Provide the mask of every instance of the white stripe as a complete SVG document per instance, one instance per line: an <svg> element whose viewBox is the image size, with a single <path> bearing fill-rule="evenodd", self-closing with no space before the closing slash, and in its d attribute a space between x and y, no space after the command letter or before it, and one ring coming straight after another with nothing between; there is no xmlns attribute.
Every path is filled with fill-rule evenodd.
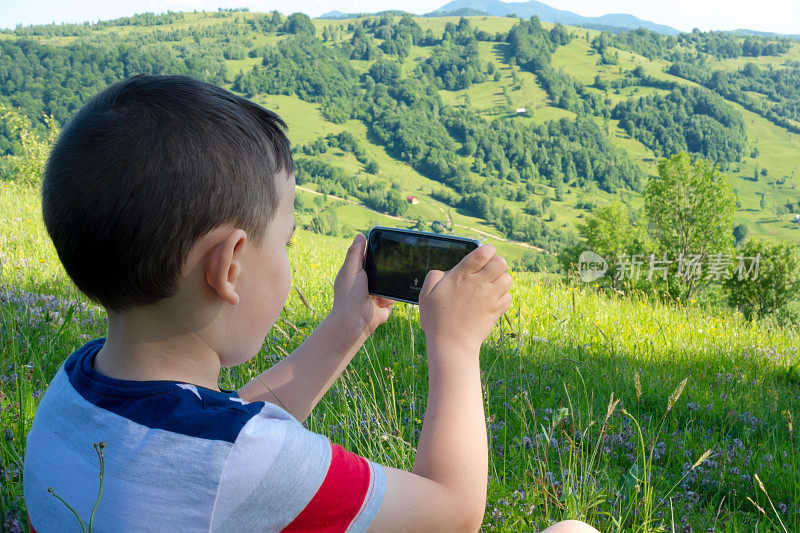
<svg viewBox="0 0 800 533"><path fill-rule="evenodd" d="M370 471L370 482L365 499L361 508L346 531L361 532L366 531L376 515L382 503L385 494L386 484L384 467L377 463L368 460Z"/></svg>
<svg viewBox="0 0 800 533"><path fill-rule="evenodd" d="M215 530L239 508L257 489L284 445L287 428L287 421L270 417L273 411L268 402L259 414L250 419L242 428L233 447L222 475L214 507L211 529Z"/></svg>
<svg viewBox="0 0 800 533"><path fill-rule="evenodd" d="M350 523L346 529L347 532L351 531L351 529L358 519L365 508L372 494L374 487L374 474L372 466L368 461L369 473L369 481L367 489L364 496L364 499L358 511L354 516Z"/></svg>
<svg viewBox="0 0 800 533"><path fill-rule="evenodd" d="M192 384L180 383L176 385L183 389L188 390L192 392L202 401L202 398L197 389L195 385Z"/></svg>
<svg viewBox="0 0 800 533"><path fill-rule="evenodd" d="M77 520L64 505L45 490L50 486L77 510L86 524L98 494L99 463L93 442L106 441L104 487L94 524L96 531L143 531L153 529L183 531L208 531L218 481L233 444L225 441L197 438L160 429L152 429L94 405L83 398L70 384L62 365L38 406L32 427L27 437L23 485L25 498L33 526L42 532L80 529Z"/></svg>

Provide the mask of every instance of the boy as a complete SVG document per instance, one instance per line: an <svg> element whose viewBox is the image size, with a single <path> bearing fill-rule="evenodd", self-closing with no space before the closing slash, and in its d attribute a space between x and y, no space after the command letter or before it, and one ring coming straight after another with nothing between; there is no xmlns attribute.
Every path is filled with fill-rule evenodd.
<svg viewBox="0 0 800 533"><path fill-rule="evenodd" d="M478 364L479 347L511 302L506 264L490 244L479 247L450 272L429 271L420 294L420 321L426 335L430 391L413 473L383 466L346 451L300 425L370 335L389 317L393 301L369 296L363 267L364 237L357 234L335 279L332 311L295 352L235 392L218 388L219 368L239 365L257 354L289 295L290 269L286 248L293 232L294 169L284 122L272 112L213 85L182 76L138 76L107 88L86 104L66 126L50 156L42 185L42 215L63 265L77 287L108 311L108 335L77 349L59 369L38 408L25 448L24 492L33 531L78 530L77 519L46 490L51 486L87 523L97 496L98 466L92 443L106 441L104 489L94 522L95 531L173 530L180 531L339 531L478 530L484 513L487 475L487 443Z"/></svg>

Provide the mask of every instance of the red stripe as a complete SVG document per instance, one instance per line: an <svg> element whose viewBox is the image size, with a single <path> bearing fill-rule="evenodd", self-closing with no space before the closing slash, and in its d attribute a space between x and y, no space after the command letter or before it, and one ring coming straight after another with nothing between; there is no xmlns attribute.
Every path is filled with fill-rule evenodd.
<svg viewBox="0 0 800 533"><path fill-rule="evenodd" d="M340 445L331 445L332 453L331 462L326 476L317 492L303 510L283 531L288 532L310 531L331 532L341 532L345 531L361 509L369 486L370 476L369 464L364 458L345 450Z"/></svg>
<svg viewBox="0 0 800 533"><path fill-rule="evenodd" d="M26 510L26 515L27 513L29 532L32 533L36 533L36 531L32 525L29 514L29 511Z"/></svg>

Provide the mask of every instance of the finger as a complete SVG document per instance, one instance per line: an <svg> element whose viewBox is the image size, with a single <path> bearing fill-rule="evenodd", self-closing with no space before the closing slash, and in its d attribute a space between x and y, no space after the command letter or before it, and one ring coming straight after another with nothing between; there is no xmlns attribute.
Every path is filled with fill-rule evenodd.
<svg viewBox="0 0 800 533"><path fill-rule="evenodd" d="M481 270L492 258L497 251L493 245L487 243L480 246L471 252L460 261L453 270L460 269L467 273L475 273Z"/></svg>
<svg viewBox="0 0 800 533"><path fill-rule="evenodd" d="M388 298L380 297L376 297L378 296L374 297L373 296L374 301L378 307L385 308L390 307L396 302L393 300Z"/></svg>
<svg viewBox="0 0 800 533"><path fill-rule="evenodd" d="M361 248L361 252L359 258L359 264L362 269L365 261L366 251L366 246L362 246ZM364 235L360 233L358 234L357 234L356 238L360 240L361 238L357 236L362 235ZM364 244L366 244L366 237L364 237Z"/></svg>
<svg viewBox="0 0 800 533"><path fill-rule="evenodd" d="M346 255L342 270L351 275L354 275L363 268L363 256L365 252L365 247L366 239L364 235L359 233L355 236L354 240L348 249Z"/></svg>
<svg viewBox="0 0 800 533"><path fill-rule="evenodd" d="M381 324L385 323L388 319L391 313L392 307L389 307L385 308L381 308L381 309L378 313L379 324Z"/></svg>
<svg viewBox="0 0 800 533"><path fill-rule="evenodd" d="M420 298L427 296L433 291L435 287L444 276L446 274L440 270L431 270L427 272L422 288L420 292Z"/></svg>
<svg viewBox="0 0 800 533"><path fill-rule="evenodd" d="M499 294L507 293L510 289L512 285L513 280L510 274L506 272L501 274L493 283L496 289Z"/></svg>
<svg viewBox="0 0 800 533"><path fill-rule="evenodd" d="M507 292L507 293L503 294L499 300L500 310L501 308L501 313L507 312L510 308L513 302L511 294Z"/></svg>
<svg viewBox="0 0 800 533"><path fill-rule="evenodd" d="M493 282L499 278L507 269L507 262L501 255L496 255L481 269L480 273L487 279Z"/></svg>

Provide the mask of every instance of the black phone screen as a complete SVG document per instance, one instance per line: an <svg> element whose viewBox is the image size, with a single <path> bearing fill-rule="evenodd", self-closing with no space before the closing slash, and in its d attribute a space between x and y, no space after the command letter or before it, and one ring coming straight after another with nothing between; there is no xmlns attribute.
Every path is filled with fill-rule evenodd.
<svg viewBox="0 0 800 533"><path fill-rule="evenodd" d="M462 258L478 246L479 242L470 239L403 230L382 229L375 227L370 231L364 267L367 273L370 293L412 303L418 303L420 291L428 270L450 270L460 262Z"/></svg>

